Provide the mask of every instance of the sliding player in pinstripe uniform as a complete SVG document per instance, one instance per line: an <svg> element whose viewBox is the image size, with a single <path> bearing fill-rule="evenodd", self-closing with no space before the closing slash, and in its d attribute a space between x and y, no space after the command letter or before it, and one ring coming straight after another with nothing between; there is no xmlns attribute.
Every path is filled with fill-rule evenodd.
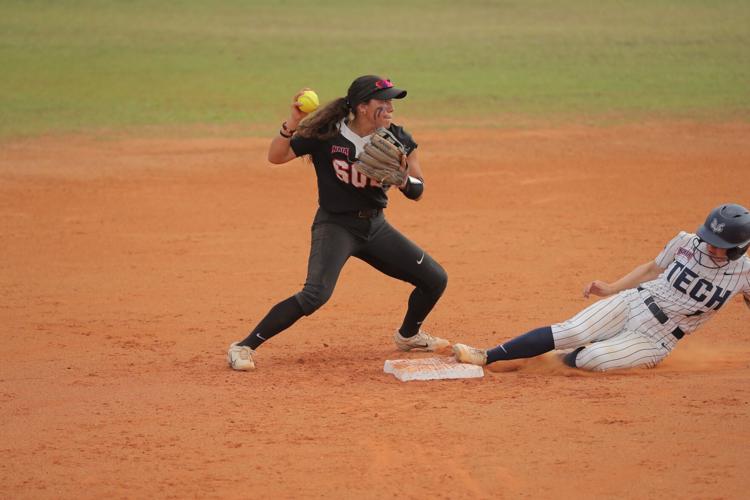
<svg viewBox="0 0 750 500"><path fill-rule="evenodd" d="M653 367L665 358L683 336L692 332L709 320L734 295L742 292L746 304L750 307L750 259L745 254L750 244L750 212L738 204L725 204L714 209L696 234L681 232L671 240L655 260L642 264L612 284L597 280L585 285L584 297L594 295L608 298L591 305L567 321L536 329L489 350L483 350L456 343L453 348L457 361L483 365L498 361L532 357L553 350L571 350L562 359L567 365L587 370L600 371L638 367Z"/></svg>

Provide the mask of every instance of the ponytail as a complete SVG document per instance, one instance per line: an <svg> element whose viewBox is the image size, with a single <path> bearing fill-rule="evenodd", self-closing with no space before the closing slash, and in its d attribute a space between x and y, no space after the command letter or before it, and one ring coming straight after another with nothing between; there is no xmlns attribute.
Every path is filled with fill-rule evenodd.
<svg viewBox="0 0 750 500"><path fill-rule="evenodd" d="M350 108L345 97L341 97L330 102L301 121L298 126L296 134L302 137L328 140L334 137L339 133L339 129L338 125L341 120L349 116Z"/></svg>

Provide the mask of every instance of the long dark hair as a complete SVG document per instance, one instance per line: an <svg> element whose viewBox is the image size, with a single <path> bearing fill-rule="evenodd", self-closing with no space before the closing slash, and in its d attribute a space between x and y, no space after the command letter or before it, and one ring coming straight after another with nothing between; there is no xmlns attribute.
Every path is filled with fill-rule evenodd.
<svg viewBox="0 0 750 500"><path fill-rule="evenodd" d="M343 119L348 117L350 112L350 108L345 97L341 97L330 102L307 117L299 123L296 133L302 137L328 140L336 136L339 132L338 123Z"/></svg>

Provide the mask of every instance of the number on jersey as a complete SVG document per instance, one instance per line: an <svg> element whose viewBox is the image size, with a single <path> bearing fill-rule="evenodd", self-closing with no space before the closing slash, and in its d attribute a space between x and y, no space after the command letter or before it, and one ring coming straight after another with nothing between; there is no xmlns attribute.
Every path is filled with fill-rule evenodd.
<svg viewBox="0 0 750 500"><path fill-rule="evenodd" d="M339 180L345 183L350 184L358 188L363 188L367 186L380 187L380 183L367 177L361 173L354 167L344 160L338 159L334 159L332 162L335 173Z"/></svg>

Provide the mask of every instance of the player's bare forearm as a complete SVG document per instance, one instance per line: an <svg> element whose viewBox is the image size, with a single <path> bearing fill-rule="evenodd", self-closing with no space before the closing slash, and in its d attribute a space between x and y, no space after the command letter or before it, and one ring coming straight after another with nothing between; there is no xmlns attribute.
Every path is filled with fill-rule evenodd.
<svg viewBox="0 0 750 500"><path fill-rule="evenodd" d="M649 261L638 266L627 274L616 281L611 283L595 280L589 283L584 289L583 295L588 298L591 294L604 297L615 294L627 289L634 288L644 282L652 280L658 277L664 270L658 266L655 261Z"/></svg>
<svg viewBox="0 0 750 500"><path fill-rule="evenodd" d="M290 139L279 135L273 138L269 147L268 154L268 161L273 164L283 164L295 158L296 156L290 145Z"/></svg>
<svg viewBox="0 0 750 500"><path fill-rule="evenodd" d="M656 278L664 271L652 260L638 266L629 273L613 283L611 285L613 289L613 293L617 293L624 290L636 287L642 283Z"/></svg>
<svg viewBox="0 0 750 500"><path fill-rule="evenodd" d="M407 170L407 174L416 178L423 180L423 175L419 158L418 157L417 151L412 151L412 153L408 156L407 160L408 166Z"/></svg>
<svg viewBox="0 0 750 500"><path fill-rule="evenodd" d="M296 93L290 105L290 116L283 124L279 133L272 139L267 156L270 163L277 164L286 163L297 157L290 145L290 141L300 122L307 114L300 109L301 104L297 99L306 91L311 89L305 88Z"/></svg>
<svg viewBox="0 0 750 500"><path fill-rule="evenodd" d="M424 182L424 179L422 171L420 162L416 151L412 151L407 160L407 176L409 176L419 180L419 181ZM422 192L415 198L410 198L414 201L418 201L423 197Z"/></svg>

